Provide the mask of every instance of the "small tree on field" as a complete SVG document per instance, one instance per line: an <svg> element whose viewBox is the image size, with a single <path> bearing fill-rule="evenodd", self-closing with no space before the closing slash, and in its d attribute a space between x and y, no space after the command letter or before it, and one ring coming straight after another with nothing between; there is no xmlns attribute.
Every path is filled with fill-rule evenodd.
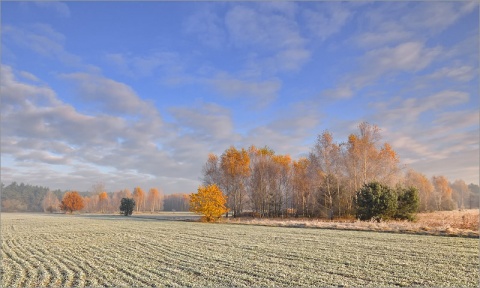
<svg viewBox="0 0 480 288"><path fill-rule="evenodd" d="M364 185L356 194L356 201L355 201L357 212L357 217L361 220L369 220L374 219L378 221L390 219L394 217L397 209L397 196L393 189L386 185L381 184L377 182L372 182Z"/></svg>
<svg viewBox="0 0 480 288"><path fill-rule="evenodd" d="M126 216L132 215L135 205L135 200L131 198L123 198L121 199L120 212Z"/></svg>
<svg viewBox="0 0 480 288"><path fill-rule="evenodd" d="M222 214L226 213L228 210L225 205L227 201L225 197L220 189L216 184L205 186L200 186L197 193L190 195L190 211L203 215L202 220L209 222L212 222L218 220Z"/></svg>
<svg viewBox="0 0 480 288"><path fill-rule="evenodd" d="M64 195L60 205L60 209L63 211L70 212L71 214L74 210L75 211L83 209L84 205L84 201L82 197L75 191L71 192L66 192Z"/></svg>
<svg viewBox="0 0 480 288"><path fill-rule="evenodd" d="M418 190L412 186L408 188L399 188L397 191L398 196L397 201L398 205L396 213L394 218L411 221L415 220L415 213L417 212L420 203Z"/></svg>

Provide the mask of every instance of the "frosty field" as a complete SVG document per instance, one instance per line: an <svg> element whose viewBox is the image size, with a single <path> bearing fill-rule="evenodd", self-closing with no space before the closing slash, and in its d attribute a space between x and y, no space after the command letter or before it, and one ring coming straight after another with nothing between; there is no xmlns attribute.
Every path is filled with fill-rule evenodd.
<svg viewBox="0 0 480 288"><path fill-rule="evenodd" d="M478 286L479 239L320 229L273 227L262 227L250 225L212 224L112 216L21 214L2 214L1 215L2 259L2 287L15 287L146 286L365 286Z"/></svg>

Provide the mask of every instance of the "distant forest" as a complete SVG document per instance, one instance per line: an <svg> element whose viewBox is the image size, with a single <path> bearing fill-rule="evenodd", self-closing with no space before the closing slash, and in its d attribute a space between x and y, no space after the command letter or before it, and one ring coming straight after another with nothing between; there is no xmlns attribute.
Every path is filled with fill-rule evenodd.
<svg viewBox="0 0 480 288"><path fill-rule="evenodd" d="M27 184L14 182L7 186L1 182L1 212L58 212L60 202L66 191L56 190L51 190L47 187L38 186ZM137 196L129 193L128 189L115 192L105 192L106 197L103 200L100 196L104 191L98 194L96 190L101 189L103 185L94 185L91 192L78 192L85 199L87 204L82 212L87 212L95 213L100 212L111 213L115 213L119 212L119 207L120 195L126 194L133 198ZM156 211L188 211L189 207L188 202L188 195L182 193L167 195L159 195L158 201L161 202L153 209ZM137 199L137 202L143 202L139 206L139 211L152 211L148 196L143 199Z"/></svg>

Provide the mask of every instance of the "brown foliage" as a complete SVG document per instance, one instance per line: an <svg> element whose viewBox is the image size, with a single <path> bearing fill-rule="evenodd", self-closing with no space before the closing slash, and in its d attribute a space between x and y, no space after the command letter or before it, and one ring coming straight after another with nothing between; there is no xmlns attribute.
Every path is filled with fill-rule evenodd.
<svg viewBox="0 0 480 288"><path fill-rule="evenodd" d="M84 205L84 201L82 197L75 191L71 192L66 192L64 195L60 205L60 209L63 211L70 212L71 214L74 210L75 211L83 209Z"/></svg>

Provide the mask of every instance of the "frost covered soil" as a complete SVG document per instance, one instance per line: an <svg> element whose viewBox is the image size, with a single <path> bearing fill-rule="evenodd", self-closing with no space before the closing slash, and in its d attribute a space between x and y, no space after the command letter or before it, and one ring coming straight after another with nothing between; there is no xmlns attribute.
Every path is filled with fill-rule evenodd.
<svg viewBox="0 0 480 288"><path fill-rule="evenodd" d="M118 216L98 217L85 217L80 215L9 214L1 213L2 258L2 287L34 287L161 286L377 286L468 286L477 287L479 266L478 255L479 239L448 237L339 230L274 227L250 225L209 224L196 222L172 221Z"/></svg>

